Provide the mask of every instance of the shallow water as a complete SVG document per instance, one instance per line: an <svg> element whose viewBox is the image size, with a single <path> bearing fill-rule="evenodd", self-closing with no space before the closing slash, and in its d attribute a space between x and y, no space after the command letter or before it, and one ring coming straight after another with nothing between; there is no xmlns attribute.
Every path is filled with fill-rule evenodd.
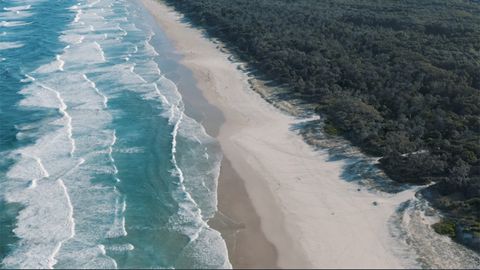
<svg viewBox="0 0 480 270"><path fill-rule="evenodd" d="M75 1L0 1L0 70L1 74L0 125L0 227L0 264L6 268L115 268L230 267L225 244L219 233L208 227L207 222L216 212L216 193L221 155L217 142L206 134L202 126L184 113L184 104L176 85L169 78L174 71L172 56L159 46L167 42L158 29L150 26L144 18L148 15L136 1L93 0Z"/></svg>

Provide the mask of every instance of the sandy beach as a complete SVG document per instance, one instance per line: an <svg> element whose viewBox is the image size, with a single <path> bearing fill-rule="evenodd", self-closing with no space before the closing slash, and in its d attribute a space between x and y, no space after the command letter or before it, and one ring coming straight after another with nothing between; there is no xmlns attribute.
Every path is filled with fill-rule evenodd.
<svg viewBox="0 0 480 270"><path fill-rule="evenodd" d="M395 195L359 190L357 185L344 181L341 176L344 161L328 161L328 155L309 146L290 127L304 120L285 114L268 103L250 88L247 75L228 59L228 54L223 52L199 30L182 21L180 15L160 2L153 0L142 0L143 4L150 10L167 35L171 39L182 58L181 63L192 71L198 86L206 100L221 111L225 120L216 136L226 157L219 180L219 211L235 225L226 225L214 220L212 227L219 228L227 242L231 262L235 268L262 267L299 268L400 268L406 266L393 249L395 242L388 229L388 221L400 203L414 197L414 190L408 190Z"/></svg>

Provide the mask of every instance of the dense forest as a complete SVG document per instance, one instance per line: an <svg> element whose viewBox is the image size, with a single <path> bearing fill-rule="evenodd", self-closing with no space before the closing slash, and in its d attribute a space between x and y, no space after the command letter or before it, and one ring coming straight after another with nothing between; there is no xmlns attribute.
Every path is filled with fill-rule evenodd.
<svg viewBox="0 0 480 270"><path fill-rule="evenodd" d="M430 190L432 201L447 214L448 220L436 226L436 231L454 236L459 230L468 231L480 237L480 2L469 0L255 0L166 0L195 24L207 28L210 35L218 38L247 62L268 78L288 87L294 96L315 107L318 112L326 117L327 132L344 136L368 154L381 157L380 165L393 180L418 184L435 183Z"/></svg>

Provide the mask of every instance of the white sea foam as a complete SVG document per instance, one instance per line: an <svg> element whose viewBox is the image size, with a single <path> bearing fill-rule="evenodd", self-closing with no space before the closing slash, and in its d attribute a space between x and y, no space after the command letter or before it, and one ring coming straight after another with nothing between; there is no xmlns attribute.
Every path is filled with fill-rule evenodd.
<svg viewBox="0 0 480 270"><path fill-rule="evenodd" d="M74 23L78 23L82 14L82 10L77 8L74 10L76 10L76 14L75 17L73 21ZM75 7L77 7L76 5Z"/></svg>
<svg viewBox="0 0 480 270"><path fill-rule="evenodd" d="M41 66L34 71L37 73L49 73L57 71L64 71L64 67L65 63L62 59L62 56L60 55L56 55L55 59L56 60L49 63L45 64Z"/></svg>
<svg viewBox="0 0 480 270"><path fill-rule="evenodd" d="M108 231L107 236L110 238L114 238L123 236L127 236L128 233L127 233L125 225L125 216L124 216L126 208L126 202L125 198L123 198L117 197L117 199L115 203L115 214L114 221L110 230ZM122 202L119 201L122 200Z"/></svg>
<svg viewBox="0 0 480 270"><path fill-rule="evenodd" d="M144 81L152 82L154 91L157 95L159 101L167 108L169 122L174 125L172 133L172 162L175 168L171 175L179 177L181 196L179 202L180 207L178 215L171 218L169 224L173 225L178 230L190 237L190 244L184 249L184 253L196 253L200 250L207 250L205 243L209 243L208 248L209 259L205 261L205 265L211 264L210 255L217 253L218 259L223 258L223 267L230 268L231 266L226 255L226 245L218 232L210 228L206 222L210 218L215 214L217 205L216 189L218 176L220 171L221 152L217 144L216 149L212 149L211 156L203 145L206 143L215 148L214 141L205 131L201 125L184 114L182 98L175 84L164 76L154 61L149 61L140 65L135 66L135 72L140 73ZM210 168L203 174L199 175L198 172L206 169L192 168L191 164L181 164L176 155L179 135L184 139L190 139L199 145L198 156L190 157L198 162L201 158L209 157ZM145 47L137 52L153 57L158 54L150 44L151 35L148 39ZM183 224L185 218L191 220L189 225ZM154 95L143 95L150 98Z"/></svg>
<svg viewBox="0 0 480 270"><path fill-rule="evenodd" d="M142 83L147 83L147 81L141 76L135 72L135 68L136 64L135 63L131 65L129 71L130 69L131 74L132 73L140 79Z"/></svg>
<svg viewBox="0 0 480 270"><path fill-rule="evenodd" d="M68 9L72 10L76 10L80 9L80 4L76 4L72 6Z"/></svg>
<svg viewBox="0 0 480 270"><path fill-rule="evenodd" d="M125 213L127 206L126 197L114 186L120 181L113 153L142 153L146 149L121 144L121 148L115 147L117 135L111 126L115 111L110 108L109 99L113 102L126 91L130 91L150 100L158 100L158 108L162 108L172 127L172 162L175 168L173 175L177 176L181 185L174 195L181 209L171 220L170 226L190 237L190 243L186 250L197 246L196 252L212 254L225 260L223 265L230 268L223 241L217 232L209 228L206 222L208 216L202 217L202 203L197 203L191 184L191 175L182 170L181 160L177 160L177 147L193 128L186 128L195 122L183 113L183 103L174 83L163 76L153 59L158 54L150 43L153 34L145 36L144 32L125 18L119 18L115 12L130 12L124 5L129 2L83 1L70 8L78 13L66 30L62 33L61 40L69 45L49 64L39 68L22 81L29 82L21 92L26 96L18 105L58 110L61 118L46 123L47 128L38 132L40 137L33 145L20 150L21 158L13 167L8 177L19 177L22 187L8 189L26 193L22 198L8 197L22 202L33 197L26 208L29 212L39 208L45 214L39 223L38 217L27 220L23 216L19 218L16 232L24 245L11 254L6 260L8 266L43 268L52 267L111 268L117 266L115 261L107 256L111 252L128 252L136 248L120 239L127 236ZM43 228L32 226L35 222L57 229L59 233L44 233ZM31 256L40 264L17 263L23 259ZM115 244L105 244L105 237L115 238ZM197 143L205 139L195 133L192 138ZM212 187L200 181L199 184L207 190ZM20 233L27 228L31 231L29 235ZM202 148L200 158L208 153ZM32 240L32 234L43 236ZM28 155L39 158L39 163ZM210 253L213 248L217 253ZM95 208L90 207L95 202Z"/></svg>
<svg viewBox="0 0 480 270"><path fill-rule="evenodd" d="M161 102L166 105L169 104L168 100L166 98L160 91L158 87L157 83L153 83L154 88L157 95L159 97Z"/></svg>
<svg viewBox="0 0 480 270"><path fill-rule="evenodd" d="M66 121L66 126L69 140L71 144L70 156L74 154L76 148L75 141L73 137L73 133L72 118L68 113L67 111L68 107L65 103L61 96L60 92L42 84L38 84L45 89L54 93L58 101L59 105L58 109L64 117Z"/></svg>
<svg viewBox="0 0 480 270"><path fill-rule="evenodd" d="M21 180L30 181L30 179L37 180L41 179L45 177L49 177L49 173L46 170L40 158L34 155L34 153L29 153L25 152L21 153L22 157L7 173L7 177Z"/></svg>
<svg viewBox="0 0 480 270"><path fill-rule="evenodd" d="M50 108L54 109L60 107L56 99L56 95L53 92L46 89L37 84L31 83L19 92L25 96L25 98L21 100L19 104L26 107L35 107ZM27 77L24 82L33 82L36 80L30 80L32 79Z"/></svg>
<svg viewBox="0 0 480 270"><path fill-rule="evenodd" d="M108 149L108 156L111 162L112 166L114 170L114 177L117 182L120 182L120 180L117 176L118 174L118 170L115 164L115 161L112 155L113 151L113 147L115 144L117 139L116 135L116 131L114 130L113 129L112 136L112 141Z"/></svg>
<svg viewBox="0 0 480 270"><path fill-rule="evenodd" d="M48 177L49 177L49 173L48 172L45 168L43 164L41 159L37 157L34 157L34 158L38 164L41 171L43 175L42 176L43 178Z"/></svg>
<svg viewBox="0 0 480 270"><path fill-rule="evenodd" d="M14 21L23 20L33 15L33 13L26 11L11 11L7 12L1 12L0 15L0 20L8 22Z"/></svg>
<svg viewBox="0 0 480 270"><path fill-rule="evenodd" d="M131 251L135 249L135 247L131 244L123 244L121 245L112 245L106 248L110 251L113 252L122 252Z"/></svg>
<svg viewBox="0 0 480 270"><path fill-rule="evenodd" d="M25 45L19 42L0 42L0 50L4 50L11 49L20 48L24 46Z"/></svg>
<svg viewBox="0 0 480 270"><path fill-rule="evenodd" d="M102 46L99 45L101 44L97 44L99 43L95 41L92 43L94 43L100 53L100 55L102 56L102 60L103 62L107 61L105 59L105 53L103 51Z"/></svg>
<svg viewBox="0 0 480 270"><path fill-rule="evenodd" d="M153 83L159 80L162 76L162 74L159 68L157 63L153 61L148 61L135 66L135 71L136 69L144 81L149 83Z"/></svg>
<svg viewBox="0 0 480 270"><path fill-rule="evenodd" d="M53 266L58 262L55 258L60 250L60 249L65 241L67 241L75 236L75 221L73 217L73 207L67 188L64 183L61 179L57 179L58 184L62 187L67 202L68 210L68 226L70 229L70 233L69 237L68 237L63 240L59 241L53 252L48 259L49 263L49 268L53 270Z"/></svg>
<svg viewBox="0 0 480 270"><path fill-rule="evenodd" d="M106 110L108 98L85 73L98 68L94 65L107 61L100 41L105 37L104 33L86 34L79 24L89 16L78 16L79 25L66 30L61 39L68 44L55 60L29 74L22 82L30 82L21 92L25 98L18 104L23 107L36 107L48 109L57 109L62 117L54 121L46 121L45 129L38 132L38 137L34 144L18 150L15 154L18 159L6 176L17 181L10 181L6 197L9 201L19 202L27 206L19 216L15 233L21 240L21 246L16 248L3 262L4 266L20 268L81 267L100 267L111 268L116 267L116 262L106 255L105 246L97 245L92 249L92 244L101 243L114 223L118 227L119 236L126 236L124 213L127 205L123 197L105 185L92 183L91 179L108 173L118 180L116 167L112 154L116 138L115 132L106 128L112 117ZM77 233L75 221L83 227ZM95 212L89 205L95 201ZM126 250L132 250L134 246L129 247L126 243ZM10 26L14 25L6 22L1 26ZM30 214L39 211L44 215ZM83 228L96 228L87 231Z"/></svg>
<svg viewBox="0 0 480 270"><path fill-rule="evenodd" d="M108 100L107 96L106 96L97 88L95 83L88 78L87 75L83 74L83 77L90 85L101 98L102 96L103 102L103 107L106 108L107 108ZM114 138L115 138L112 145L115 143L116 138L114 132Z"/></svg>
<svg viewBox="0 0 480 270"><path fill-rule="evenodd" d="M3 12L0 12L0 20L16 20L25 18L30 16L33 14L28 11L31 7L31 5L19 5L21 6L5 7L3 8Z"/></svg>
<svg viewBox="0 0 480 270"><path fill-rule="evenodd" d="M204 266L208 266L205 268L231 269L232 267L228 259L226 245L219 232L209 228L205 228L199 235L198 239L189 243L186 247L184 247L178 257L191 257L195 258L195 263ZM175 266L175 268L182 269L191 267L188 263L184 264L181 260Z"/></svg>
<svg viewBox="0 0 480 270"><path fill-rule="evenodd" d="M68 43L74 45L74 44L78 44L82 43L85 38L85 36L83 35L75 34L71 33L73 34L63 34L60 38L62 42Z"/></svg>
<svg viewBox="0 0 480 270"><path fill-rule="evenodd" d="M96 41L92 42L83 40L83 42L79 44L74 44L77 46L72 46L67 50L66 50L62 56L62 58L69 61L68 67L83 68L87 65L92 65L102 63L106 61L103 50L100 45Z"/></svg>
<svg viewBox="0 0 480 270"><path fill-rule="evenodd" d="M183 105L181 97L175 84L162 75L158 66L154 61L145 61L138 65L135 63L131 65L129 71L137 77L143 85L141 88L137 88L137 91L143 93L143 97L147 99L158 99L166 110L170 124L173 125L172 138L172 160L175 170L171 172L173 176L178 177L180 185L178 190L182 195L178 195L180 209L177 215L170 218L170 224L183 233L189 236L191 242L195 242L203 231L209 228L202 216L202 212L199 206L188 191L184 184L185 178L182 170L179 166L176 158L178 133L184 119L188 119L183 112ZM133 54L140 54L148 57L152 57L158 54L147 40L142 47L134 46ZM190 225L182 224L185 219L193 220ZM216 205L216 198L215 196L213 204ZM214 183L217 180L213 179Z"/></svg>
<svg viewBox="0 0 480 270"><path fill-rule="evenodd" d="M205 128L189 117L185 117L178 132L183 139L183 141L187 140L188 146L193 151L189 151L188 159L193 159L197 161L193 166L186 163L185 157L180 161L179 166L183 171L185 178L185 185L187 192L189 192L202 211L202 215L203 219L207 220L213 217L217 210L217 181L220 171L220 166L222 157L218 143L206 133Z"/></svg>
<svg viewBox="0 0 480 270"><path fill-rule="evenodd" d="M16 235L20 237L21 245L4 259L2 263L8 268L52 268L56 262L55 257L59 249L59 244L71 238L72 234L73 224L60 222L54 223L48 222L54 218L64 217L67 221L71 215L71 210L68 205L69 202L59 181L52 182L44 181L40 184L39 182L35 189L27 189L22 192L11 193L7 194L7 201L24 203L28 206L22 210L17 218L19 221L14 231ZM22 254L29 254L29 256L22 256ZM56 216L51 216L54 212Z"/></svg>
<svg viewBox="0 0 480 270"><path fill-rule="evenodd" d="M21 80L21 82L31 82L35 81L35 78L27 74L23 75L27 78Z"/></svg>
<svg viewBox="0 0 480 270"><path fill-rule="evenodd" d="M149 41L145 41L144 47L145 45L147 52L153 56L157 56L159 55L154 48L150 43Z"/></svg>
<svg viewBox="0 0 480 270"><path fill-rule="evenodd" d="M194 122L198 125L195 121L185 116L183 112L183 107L182 98L176 86L173 82L162 75L156 63L152 61L148 61L138 67L142 75L136 73L137 65L133 65L130 70L133 73L145 84L149 82L143 77L145 76L154 83L147 84L154 87L143 95L149 99L156 96L161 103L169 110L168 118L171 125L173 125L172 138L172 160L175 170L171 172L173 176L178 177L180 184L180 191L186 199L186 201L179 201L180 209L177 217L172 217L171 223L176 225L179 221L176 219L185 216L195 219L195 226L178 226L178 229L182 231L189 236L191 242L195 241L205 228L209 228L202 215L202 211L187 189L184 184L185 180L184 174L177 161L177 139L179 131L185 119L190 123ZM141 52L137 46L134 53L144 53L150 56L154 56L158 54L152 46L146 41L144 49ZM216 206L216 197L214 197L214 209ZM148 39L151 39L152 34ZM216 177L213 181L215 183Z"/></svg>
<svg viewBox="0 0 480 270"><path fill-rule="evenodd" d="M94 1L87 1L90 3L87 5L90 9L91 8L96 5L100 2L100 0L96 0Z"/></svg>
<svg viewBox="0 0 480 270"><path fill-rule="evenodd" d="M177 104L172 104L172 116L169 120L170 122L174 122L174 127L172 133L172 149L171 147L172 161L175 169L176 170L172 171L172 176L177 176L179 180L181 192L186 196L187 202L179 202L180 207L179 214L181 216L188 216L192 217L196 219L197 226L187 227L182 227L181 231L185 232L189 237L191 242L197 240L200 234L204 228L208 228L208 224L204 221L202 215L201 210L191 195L186 189L184 183L184 175L181 169L178 164L176 155L177 151L177 141L178 131L182 122L184 115L183 110L179 109L181 103L180 99ZM173 223L176 224L175 220Z"/></svg>
<svg viewBox="0 0 480 270"><path fill-rule="evenodd" d="M58 139L62 139L62 136L69 137L64 134L68 129L67 124L72 124L72 121L65 121L66 115L64 115L63 120L58 123L66 127L56 131L52 134L38 140L35 145L26 149L22 150L22 153L41 154L43 159L46 154L46 163L55 172L52 177L63 175L62 179L66 188L68 180L69 184L74 186L74 190L78 193L78 185L86 180L85 184L89 185L84 190L92 189L89 183L88 178L79 178L71 179L70 174L80 176L78 170L84 170L79 166L85 163L85 159L78 159L76 163L65 167L61 164L66 162L61 160L68 156L60 154L68 151L68 147L64 147L58 143ZM54 87L46 86L46 83L42 82L31 84L23 92L26 96L26 100L30 100L30 102L23 102L23 105L29 105L46 107L59 109L60 112L67 113L67 107L66 103L63 99L67 98L82 101L83 95L76 94L75 96L69 95L70 91L75 91L79 87L84 88L81 84L62 81L55 82L55 80L49 79L48 82L49 85L65 83L65 86L58 91L53 90ZM45 258L46 263L38 267L46 268L54 265L57 261L56 257L60 257L64 258L65 256L61 251L60 247L67 244L66 240L56 241L56 246L50 254L43 253L39 255L41 258ZM22 174L24 179L32 179L31 171L25 165L26 160L22 158L25 162L18 162L7 175L12 178L22 178ZM93 89L90 92L92 96L86 96L88 99L84 101L100 105L102 103L95 101L100 99ZM30 186L30 189L37 190L44 181L42 180L41 182L37 181L33 182ZM38 177L33 177L38 179L46 175L42 172L42 166L37 165ZM89 84L79 75L77 81L84 82L85 90L89 90ZM15 261L22 253L20 249L17 257L12 255L6 262ZM27 224L25 220L19 218L19 228ZM68 203L73 210L73 197L69 196ZM102 261L94 260L97 265L102 265ZM33 249L29 248L23 251L29 253ZM103 201L108 202L104 200L107 198L104 194L98 196L104 197ZM102 124L101 120L92 122L95 123ZM75 79L75 76L71 77L66 77L70 80ZM41 241L39 241L39 245L46 245ZM73 112L76 116L80 115L75 111L74 111ZM19 264L24 267L30 264ZM54 222L58 222L56 215L54 220ZM102 115L97 113L96 118ZM29 238L25 238L25 242L29 240ZM84 149L83 152L88 151L88 149ZM94 126L94 130L99 128ZM6 264L10 266L15 264ZM82 216L79 212L77 215ZM95 225L100 227L100 224ZM106 258L112 263L110 259ZM96 119L94 117L90 119ZM85 193L81 194L85 196ZM102 205L98 203L97 205Z"/></svg>
<svg viewBox="0 0 480 270"><path fill-rule="evenodd" d="M115 152L121 153L125 153L129 154L134 153L144 153L145 151L145 149L138 147L132 147L128 148L119 148L115 149Z"/></svg>
<svg viewBox="0 0 480 270"><path fill-rule="evenodd" d="M14 27L23 26L31 24L30 22L18 21L1 21L0 23L0 27Z"/></svg>
<svg viewBox="0 0 480 270"><path fill-rule="evenodd" d="M7 11L20 11L27 10L31 8L31 5L23 5L23 6L7 7L2 8Z"/></svg>
<svg viewBox="0 0 480 270"><path fill-rule="evenodd" d="M118 30L120 30L122 34L120 34L124 37L128 35L128 32L123 29L123 28L118 25L117 24Z"/></svg>
<svg viewBox="0 0 480 270"><path fill-rule="evenodd" d="M56 55L56 59L58 63L58 68L60 71L64 71L64 66L65 62L62 60L60 55Z"/></svg>
<svg viewBox="0 0 480 270"><path fill-rule="evenodd" d="M100 74L96 76L98 80L106 81L114 83L115 85L132 86L136 86L135 89L130 90L136 92L145 91L144 85L144 81L139 78L136 74L131 72L131 64L125 63L121 63L123 64L118 64L114 66L109 67L107 72ZM108 93L111 94L115 93L115 89L110 89Z"/></svg>
<svg viewBox="0 0 480 270"><path fill-rule="evenodd" d="M31 183L29 187L29 188L33 189L37 187L37 184L38 180L36 179L32 179Z"/></svg>

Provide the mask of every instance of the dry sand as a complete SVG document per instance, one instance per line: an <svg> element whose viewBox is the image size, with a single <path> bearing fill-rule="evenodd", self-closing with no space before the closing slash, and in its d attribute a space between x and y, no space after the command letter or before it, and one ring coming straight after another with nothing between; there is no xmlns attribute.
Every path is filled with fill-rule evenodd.
<svg viewBox="0 0 480 270"><path fill-rule="evenodd" d="M328 155L321 151L315 151L303 141L301 137L291 130L292 125L302 121L279 111L250 89L246 75L238 69L237 65L228 60L228 54L220 51L214 43L205 37L202 32L181 21L179 14L163 4L154 0L141 0L154 16L183 58L181 63L193 71L198 87L209 102L223 113L225 120L217 136L225 156L230 162L222 165L219 193L219 209L239 224L237 241L228 241L231 261L234 267L330 268L400 268L406 265L394 252L395 241L389 233L388 220L400 203L414 197L414 191L410 190L394 195L357 190L357 185L344 181L341 177L343 161L327 161ZM222 230L223 234L228 238L228 231Z"/></svg>

